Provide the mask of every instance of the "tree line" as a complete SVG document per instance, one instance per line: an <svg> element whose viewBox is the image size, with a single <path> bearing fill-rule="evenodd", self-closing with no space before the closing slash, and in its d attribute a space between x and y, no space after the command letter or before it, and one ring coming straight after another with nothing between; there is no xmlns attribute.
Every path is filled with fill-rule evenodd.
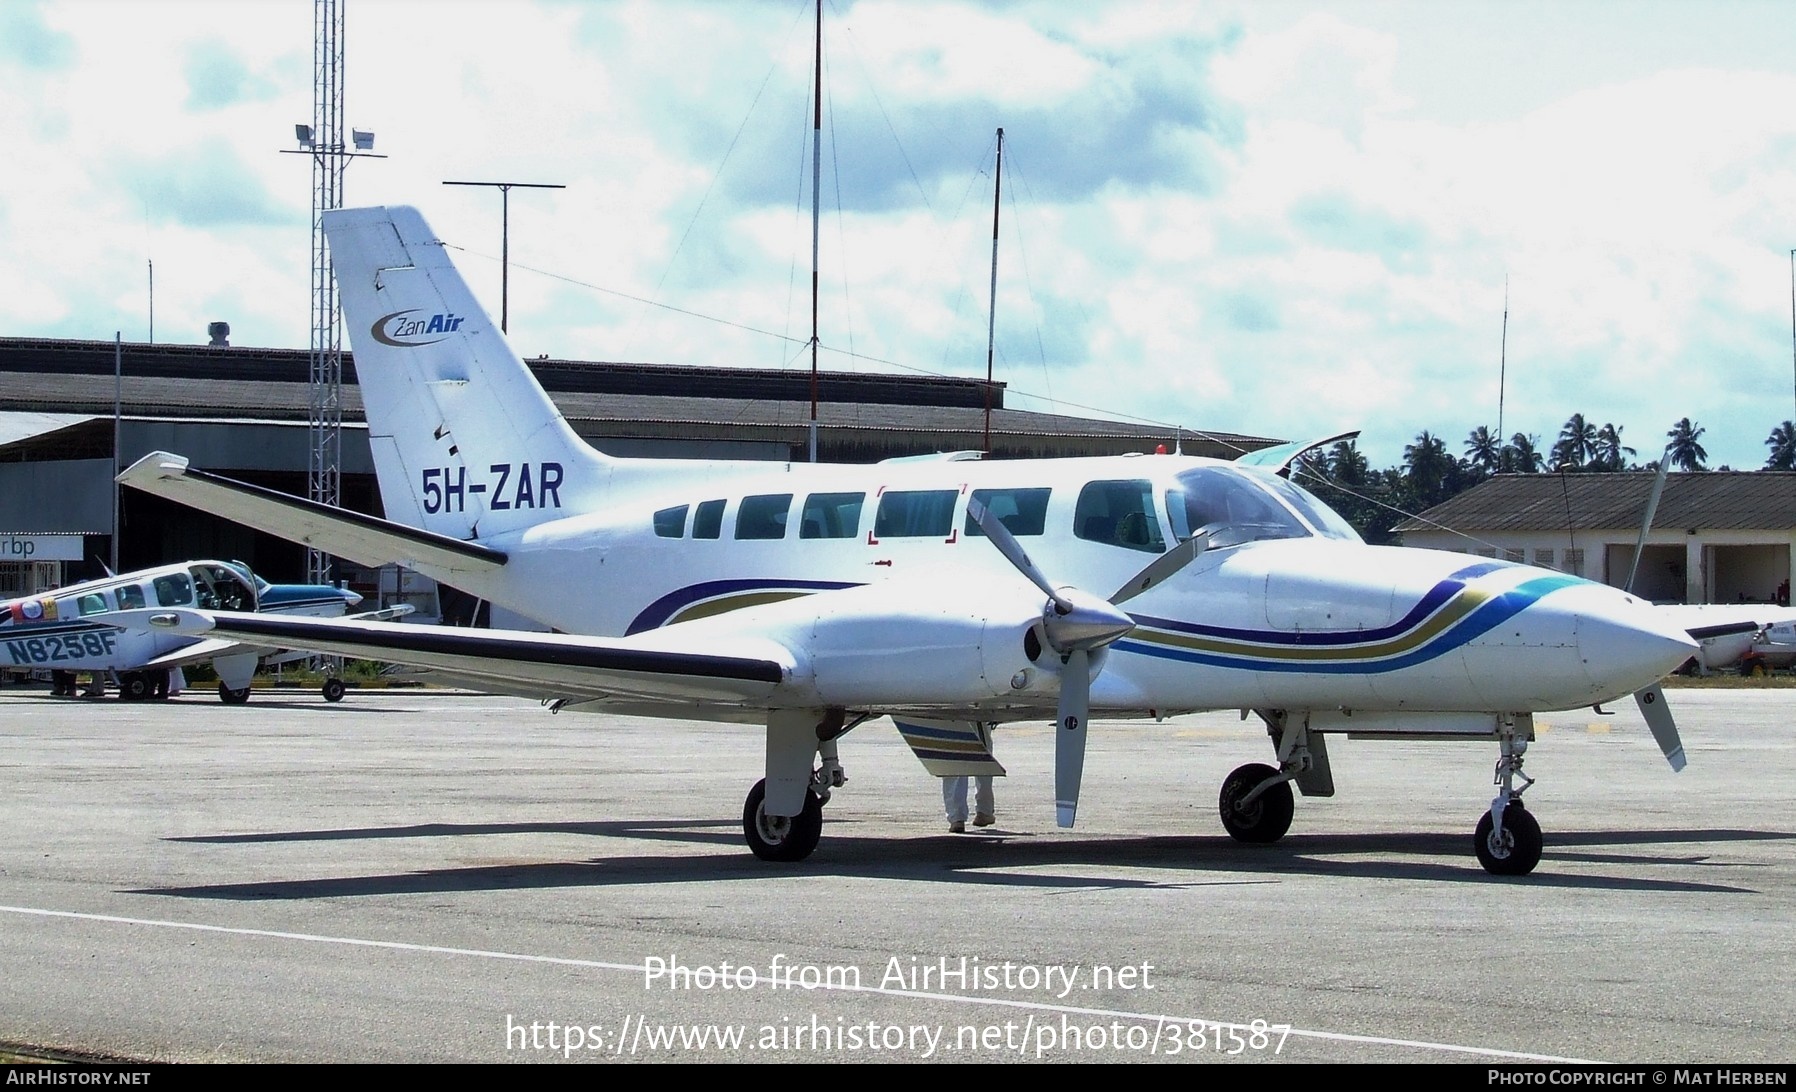
<svg viewBox="0 0 1796 1092"><path fill-rule="evenodd" d="M1656 450L1641 464L1636 449L1623 443L1622 428L1609 422L1599 426L1575 412L1550 446L1543 448L1540 435L1517 432L1505 442L1488 426L1475 427L1466 438L1463 457L1449 451L1446 441L1426 430L1404 449L1402 465L1374 471L1354 441L1344 441L1306 455L1297 468L1300 482L1314 491L1352 523L1370 543L1391 541L1391 528L1412 513L1422 512L1498 473L1623 472L1656 466ZM1708 455L1700 441L1706 429L1684 416L1666 434L1665 454L1675 469L1694 473L1708 470ZM1763 470L1796 470L1796 422L1786 420L1773 429L1764 442L1769 452Z"/></svg>

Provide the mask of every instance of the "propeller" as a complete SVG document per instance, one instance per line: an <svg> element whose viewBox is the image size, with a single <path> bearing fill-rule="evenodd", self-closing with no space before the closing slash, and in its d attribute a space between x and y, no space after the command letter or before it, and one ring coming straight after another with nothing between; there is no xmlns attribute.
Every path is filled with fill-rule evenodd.
<svg viewBox="0 0 1796 1092"><path fill-rule="evenodd" d="M1188 539L1157 557L1105 601L1076 588L1052 584L1006 527L981 501L969 500L968 514L1009 562L1048 597L1042 612L1042 629L1048 645L1063 662L1057 714L1055 773L1056 821L1061 828L1073 827L1081 784L1088 725L1092 651L1108 646L1134 629L1135 621L1118 605L1164 582L1196 558L1219 524L1207 525Z"/></svg>
<svg viewBox="0 0 1796 1092"><path fill-rule="evenodd" d="M1655 739L1674 772L1681 771L1687 763L1679 732L1673 716L1665 701L1662 685L1655 683L1634 693L1635 700ZM1667 480L1670 461L1670 448L1660 458L1657 474L1650 495L1624 590L1631 594L1649 532Z"/></svg>

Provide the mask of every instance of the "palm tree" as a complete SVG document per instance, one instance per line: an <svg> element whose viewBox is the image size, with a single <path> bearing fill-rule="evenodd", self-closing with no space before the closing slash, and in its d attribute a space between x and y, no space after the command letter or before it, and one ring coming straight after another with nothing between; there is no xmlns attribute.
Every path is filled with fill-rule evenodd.
<svg viewBox="0 0 1796 1092"><path fill-rule="evenodd" d="M1522 473L1539 473L1544 469L1545 458L1538 448L1539 436L1516 432L1503 450L1502 468L1507 471Z"/></svg>
<svg viewBox="0 0 1796 1092"><path fill-rule="evenodd" d="M1626 469L1628 458L1636 454L1635 448L1623 446L1620 437L1621 427L1606 422L1597 433L1595 456L1591 465L1593 469L1609 471L1620 471Z"/></svg>
<svg viewBox="0 0 1796 1092"><path fill-rule="evenodd" d="M1432 507L1457 491L1460 477L1458 461L1447 453L1444 441L1425 430L1418 434L1415 442L1404 448L1405 479L1415 504L1423 508Z"/></svg>
<svg viewBox="0 0 1796 1092"><path fill-rule="evenodd" d="M1588 422L1581 413L1574 413L1562 430L1552 452L1554 469L1583 469L1592 460L1597 450L1597 428Z"/></svg>
<svg viewBox="0 0 1796 1092"><path fill-rule="evenodd" d="M1329 450L1328 467L1333 480L1344 486L1355 489L1362 488L1366 483L1370 472L1369 461L1358 449L1355 440L1336 441Z"/></svg>
<svg viewBox="0 0 1796 1092"><path fill-rule="evenodd" d="M1774 429L1765 441L1771 452L1764 469L1771 470L1796 470L1796 421L1787 420Z"/></svg>
<svg viewBox="0 0 1796 1092"><path fill-rule="evenodd" d="M1699 444L1699 439L1707 430L1693 423L1687 416L1677 422L1667 434L1670 441L1667 452L1674 465L1684 471L1700 471L1705 469L1703 464L1707 457L1706 450Z"/></svg>
<svg viewBox="0 0 1796 1092"><path fill-rule="evenodd" d="M1488 426L1479 426L1469 434L1465 447L1468 463L1486 476L1497 472L1501 464L1501 442L1492 432Z"/></svg>

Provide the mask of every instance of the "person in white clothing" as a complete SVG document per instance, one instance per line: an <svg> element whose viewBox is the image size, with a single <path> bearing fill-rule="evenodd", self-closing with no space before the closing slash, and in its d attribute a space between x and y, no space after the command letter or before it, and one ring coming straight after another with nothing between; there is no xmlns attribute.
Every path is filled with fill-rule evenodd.
<svg viewBox="0 0 1796 1092"><path fill-rule="evenodd" d="M950 776L942 779L944 805L949 828L952 833L963 833L968 817L968 776ZM992 776L981 775L973 778L977 783L974 799L973 825L980 827L989 826L995 823L995 806Z"/></svg>

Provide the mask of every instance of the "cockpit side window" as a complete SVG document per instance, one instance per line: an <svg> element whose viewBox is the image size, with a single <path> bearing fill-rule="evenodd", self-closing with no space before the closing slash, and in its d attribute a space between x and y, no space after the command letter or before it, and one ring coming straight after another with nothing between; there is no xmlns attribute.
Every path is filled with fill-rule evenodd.
<svg viewBox="0 0 1796 1092"><path fill-rule="evenodd" d="M1273 475L1263 475L1260 479L1264 485L1291 506L1324 537L1352 541L1362 541L1360 535L1344 518L1316 496L1287 479Z"/></svg>
<svg viewBox="0 0 1796 1092"><path fill-rule="evenodd" d="M1082 490L1075 509L1074 532L1077 537L1091 541L1147 552L1159 553L1165 550L1165 542L1159 521L1154 511L1151 482L1144 480L1090 482Z"/></svg>
<svg viewBox="0 0 1796 1092"><path fill-rule="evenodd" d="M1178 485L1166 493L1167 509L1175 537L1182 542L1204 527L1214 526L1212 542L1217 546L1228 546L1256 540L1307 537L1311 532L1288 510L1238 470L1218 467L1199 467L1177 475Z"/></svg>
<svg viewBox="0 0 1796 1092"><path fill-rule="evenodd" d="M210 586L214 606L218 609L233 611L253 610L256 601L254 589L244 577L230 568L221 566L208 566L194 572L202 587Z"/></svg>

